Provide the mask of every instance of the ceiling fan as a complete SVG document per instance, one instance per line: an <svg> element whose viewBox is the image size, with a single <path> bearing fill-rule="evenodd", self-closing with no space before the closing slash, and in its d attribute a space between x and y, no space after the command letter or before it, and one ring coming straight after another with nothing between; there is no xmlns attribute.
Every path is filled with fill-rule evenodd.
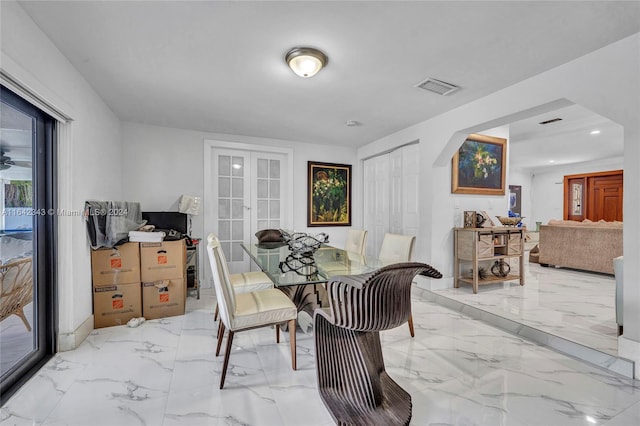
<svg viewBox="0 0 640 426"><path fill-rule="evenodd" d="M4 151L0 151L0 170L5 170L13 166L31 168L33 163L30 161L12 160L11 157L7 156Z"/></svg>

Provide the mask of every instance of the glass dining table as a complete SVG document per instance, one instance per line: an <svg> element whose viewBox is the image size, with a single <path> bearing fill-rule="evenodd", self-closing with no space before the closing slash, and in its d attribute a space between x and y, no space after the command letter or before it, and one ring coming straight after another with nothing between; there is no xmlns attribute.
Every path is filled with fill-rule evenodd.
<svg viewBox="0 0 640 426"><path fill-rule="evenodd" d="M377 259L364 256L327 245L323 245L313 253L303 255L292 252L286 244L266 244L242 243L242 247L249 255L253 262L273 281L274 285L290 297L296 305L299 311L304 311L313 317L313 310L318 307L327 307L328 301L325 288L323 284L333 277L341 275L354 275L372 272L389 263Z"/></svg>

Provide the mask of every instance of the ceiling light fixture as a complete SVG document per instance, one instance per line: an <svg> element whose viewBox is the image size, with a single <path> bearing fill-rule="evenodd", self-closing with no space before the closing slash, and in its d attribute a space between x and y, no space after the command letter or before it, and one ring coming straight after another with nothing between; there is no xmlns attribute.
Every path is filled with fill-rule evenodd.
<svg viewBox="0 0 640 426"><path fill-rule="evenodd" d="M589 133L592 135L597 135L601 133L601 131L599 130L594 130Z"/></svg>
<svg viewBox="0 0 640 426"><path fill-rule="evenodd" d="M361 126L362 124L362 123L356 120L347 120L345 123L346 126L350 127L354 127Z"/></svg>
<svg viewBox="0 0 640 426"><path fill-rule="evenodd" d="M305 78L311 77L318 73L328 62L328 57L324 53L317 49L309 47L295 47L288 52L285 57L285 61L292 70L299 76Z"/></svg>

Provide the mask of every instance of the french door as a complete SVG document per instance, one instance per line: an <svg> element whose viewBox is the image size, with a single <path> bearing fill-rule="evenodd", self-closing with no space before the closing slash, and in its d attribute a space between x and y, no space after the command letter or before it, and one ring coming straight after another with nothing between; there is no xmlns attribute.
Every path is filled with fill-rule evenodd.
<svg viewBox="0 0 640 426"><path fill-rule="evenodd" d="M218 235L231 273L244 272L257 268L251 262L249 257L239 244L257 242L255 234L258 230L271 228L278 229L284 227L287 220L287 197L288 163L286 154L223 148L214 148L211 153L210 172L212 209L207 226Z"/></svg>
<svg viewBox="0 0 640 426"><path fill-rule="evenodd" d="M4 87L0 85L0 152L0 201L2 205L2 215L0 219L0 277L2 293L0 308L0 401L3 405L15 390L55 353L55 334L57 319L55 312L55 186L55 120L51 117Z"/></svg>

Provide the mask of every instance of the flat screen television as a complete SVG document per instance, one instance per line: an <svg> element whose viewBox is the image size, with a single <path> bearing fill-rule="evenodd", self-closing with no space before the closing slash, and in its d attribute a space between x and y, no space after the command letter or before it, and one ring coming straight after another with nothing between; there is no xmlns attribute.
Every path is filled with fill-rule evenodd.
<svg viewBox="0 0 640 426"><path fill-rule="evenodd" d="M188 214L177 212L168 212L142 212L142 219L147 220L147 224L154 225L157 230L175 230L184 235L188 233Z"/></svg>

